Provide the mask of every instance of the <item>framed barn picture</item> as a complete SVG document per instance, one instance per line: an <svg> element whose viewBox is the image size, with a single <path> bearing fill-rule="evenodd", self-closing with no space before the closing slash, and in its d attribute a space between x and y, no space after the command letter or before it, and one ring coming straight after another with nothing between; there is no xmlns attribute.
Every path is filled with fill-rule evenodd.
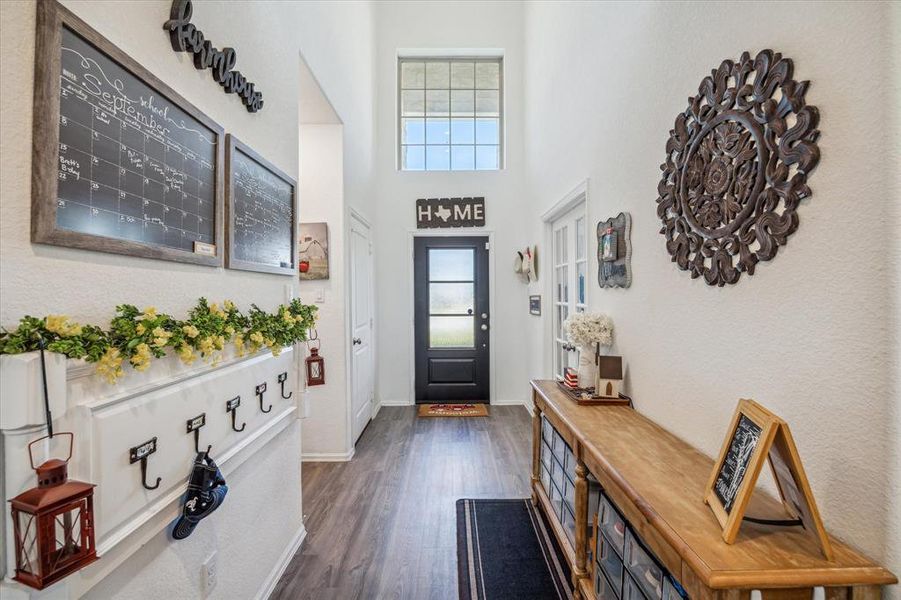
<svg viewBox="0 0 901 600"><path fill-rule="evenodd" d="M299 274L301 280L329 280L329 247L328 224L324 222L318 223L300 223L299 246Z"/></svg>

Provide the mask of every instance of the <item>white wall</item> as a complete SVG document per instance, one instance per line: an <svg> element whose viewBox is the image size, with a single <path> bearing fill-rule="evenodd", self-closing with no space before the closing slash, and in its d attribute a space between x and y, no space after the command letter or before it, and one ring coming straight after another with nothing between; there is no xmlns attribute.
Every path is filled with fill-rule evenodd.
<svg viewBox="0 0 901 600"><path fill-rule="evenodd" d="M342 126L338 124L302 124L300 128L301 158L300 197L305 201L304 222L328 222L330 280L300 282L300 295L309 302L315 302L319 308L318 335L322 341L320 351L324 359L326 381L325 385L308 387L304 397L309 409L303 424L303 451L305 460L317 460L349 458L351 449L348 429L349 397L345 375L347 366L345 356L348 335L345 320L347 281L345 241L345 207L343 202L342 161Z"/></svg>
<svg viewBox="0 0 901 600"><path fill-rule="evenodd" d="M597 3L531 2L526 6L525 169L532 225L537 232L538 216L583 178L590 177L590 223L627 211L633 216L633 284L629 290L592 290L592 308L611 314L616 327L616 347L628 365L627 390L638 409L710 455L717 452L738 397L754 397L790 423L827 528L898 573L901 569L898 518L901 477L899 469L898 386L898 256L885 251L885 242L897 244L899 155L897 59L898 9L887 3ZM800 227L772 262L759 264L756 274L724 289L712 288L676 268L666 251L654 202L669 129L704 76L726 59L772 47L795 60L795 77L812 81L806 100L820 109L822 161L809 179L814 196L799 209ZM531 375L547 374L540 326L532 327ZM597 263L593 257L590 271L595 282Z"/></svg>
<svg viewBox="0 0 901 600"><path fill-rule="evenodd" d="M291 175L298 175L299 69L301 52L342 119L347 142L342 146L344 202L365 209L371 205L374 132L373 60L374 52L372 11L369 2L195 2L193 22L217 45L237 48L238 67L264 94L265 108L251 115L234 95L225 95L207 71L194 70L190 55L173 52L162 26L169 14L170 1L114 2L66 0L66 6L225 128ZM31 101L34 67L35 4L31 1L0 1L0 48L3 85L16 85L16 100L0 104L0 289L0 324L10 328L25 314L67 313L80 321L107 323L116 303L152 304L177 316L184 315L199 295L218 300L228 297L246 309L252 302L269 309L300 289L295 278L226 270L31 244L29 240L32 112ZM229 548L220 548L218 593L221 598L256 590L293 533L284 523L300 521L300 426L292 426L273 441L262 457L237 471L229 482L253 493L230 495L222 515L235 522L233 533L224 536ZM118 569L98 592L98 597L194 597L206 540L201 534L175 547L160 533L139 553ZM322 345L336 350L344 340L336 339ZM307 209L302 200L300 212L303 220Z"/></svg>
<svg viewBox="0 0 901 600"><path fill-rule="evenodd" d="M526 285L519 283L512 271L514 251L536 241L526 233L526 206L523 196L523 90L522 86L523 40L522 3L516 2L379 2L376 7L377 67L377 180L378 208L375 218L377 321L379 331L378 352L377 398L383 403L412 403L412 297L410 231L415 229L415 199L427 197L484 196L486 205L486 229L494 230L494 263L490 266L496 284L495 307L491 320L494 337L496 392L492 402L523 402L529 398L526 364L529 350L522 342L522 320L528 313ZM471 49L499 48L504 50L506 157L504 170L489 172L404 172L396 169L396 116L397 58L399 49L435 49L435 53L460 48Z"/></svg>
<svg viewBox="0 0 901 600"><path fill-rule="evenodd" d="M193 20L212 42L237 48L238 68L264 93L265 107L255 115L247 112L235 95L226 95L207 71L196 71L188 54L173 52L161 24L168 18L171 2L164 0L137 2L65 2L69 8L230 132L294 177L298 172L298 103L299 53L303 54L344 123L348 144L344 145L346 201L364 208L370 204L373 142L372 25L370 4L363 2L195 2ZM0 111L3 132L0 219L0 264L3 287L0 322L9 327L25 314L66 313L81 321L108 321L115 303L151 304L176 315L184 314L198 295L220 300L227 297L246 308L252 301L267 309L285 300L284 286L295 279L30 244L31 95L34 69L34 2L4 1L2 5L2 80L16 83L20 93L16 102L3 102ZM95 292L113 286L117 289L113 298Z"/></svg>

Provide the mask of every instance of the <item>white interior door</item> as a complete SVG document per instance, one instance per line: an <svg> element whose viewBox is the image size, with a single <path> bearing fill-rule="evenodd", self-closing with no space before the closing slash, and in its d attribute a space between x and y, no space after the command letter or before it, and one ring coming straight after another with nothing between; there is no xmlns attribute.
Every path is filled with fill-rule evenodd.
<svg viewBox="0 0 901 600"><path fill-rule="evenodd" d="M372 416L374 396L373 310L372 250L371 233L369 226L353 215L351 221L351 320L352 416L352 438L355 443Z"/></svg>
<svg viewBox="0 0 901 600"><path fill-rule="evenodd" d="M556 220L552 224L553 246L553 293L552 297L553 319L553 365L555 377L562 378L566 367L578 368L578 352L567 340L563 328L563 324L570 314L585 311L587 303L587 273L588 269L587 222L584 202L580 204Z"/></svg>

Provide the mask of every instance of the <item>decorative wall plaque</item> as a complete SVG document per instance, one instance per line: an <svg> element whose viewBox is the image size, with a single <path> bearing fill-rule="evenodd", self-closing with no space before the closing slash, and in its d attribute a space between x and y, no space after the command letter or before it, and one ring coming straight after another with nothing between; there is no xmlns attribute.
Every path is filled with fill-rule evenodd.
<svg viewBox="0 0 901 600"><path fill-rule="evenodd" d="M484 197L446 198L416 199L417 229L432 228L485 227L485 201Z"/></svg>
<svg viewBox="0 0 901 600"><path fill-rule="evenodd" d="M632 275L631 270L631 217L629 213L622 212L617 216L598 223L597 229L598 251L598 283L601 288L610 287L630 288Z"/></svg>
<svg viewBox="0 0 901 600"><path fill-rule="evenodd" d="M798 226L797 206L810 192L806 179L818 162L818 110L804 102L809 82L793 80L793 61L771 50L763 50L753 59L745 51L737 63L727 59L700 83L698 94L689 100L688 108L677 116L667 144L662 178L658 186L657 213L662 220L667 249L680 269L689 271L693 279L702 276L709 285L735 284L743 271L753 276L756 263L772 259Z"/></svg>

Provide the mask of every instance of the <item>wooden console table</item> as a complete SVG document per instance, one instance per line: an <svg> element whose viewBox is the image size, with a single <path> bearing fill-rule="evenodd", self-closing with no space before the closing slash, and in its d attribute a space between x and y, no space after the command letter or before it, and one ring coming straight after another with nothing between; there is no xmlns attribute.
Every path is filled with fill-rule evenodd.
<svg viewBox="0 0 901 600"><path fill-rule="evenodd" d="M764 599L810 598L814 587L824 586L827 600L880 598L880 586L897 583L895 575L831 536L835 559L831 562L822 557L815 542L798 528L777 528L744 523L734 545L725 544L715 517L703 501L704 491L714 461L636 411L622 406L581 406L570 400L554 381L533 381L533 442L532 499L544 511L570 565L577 598L595 599L595 561L590 559L592 514L589 508L589 474L597 479L604 494L627 522L631 532L684 589L690 599L748 600L751 590L760 590ZM551 499L556 488L541 461L552 462L541 453L551 447L541 440L551 426L567 446L566 475L574 482L571 499ZM775 518L784 517L782 504L760 491L753 497L747 514ZM570 515L563 502L574 505L575 524L563 524L558 514Z"/></svg>

